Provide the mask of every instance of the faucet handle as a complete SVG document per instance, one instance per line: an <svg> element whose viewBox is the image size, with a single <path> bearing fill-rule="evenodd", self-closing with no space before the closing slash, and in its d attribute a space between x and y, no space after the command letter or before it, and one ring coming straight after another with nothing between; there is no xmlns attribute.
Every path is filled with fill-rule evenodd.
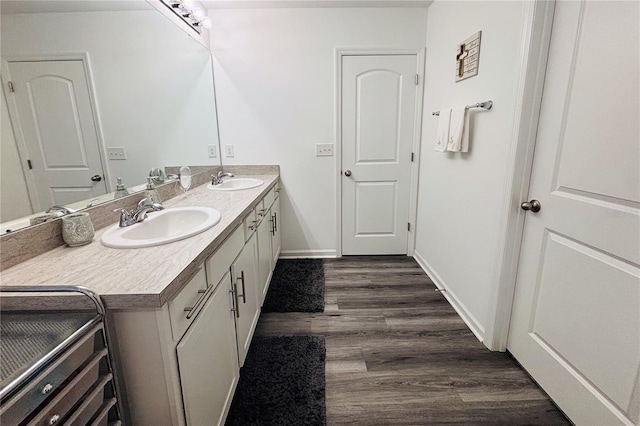
<svg viewBox="0 0 640 426"><path fill-rule="evenodd" d="M125 209L122 208L118 208L113 210L115 212L120 212L120 213L119 227L124 227L129 225L131 220L131 213Z"/></svg>

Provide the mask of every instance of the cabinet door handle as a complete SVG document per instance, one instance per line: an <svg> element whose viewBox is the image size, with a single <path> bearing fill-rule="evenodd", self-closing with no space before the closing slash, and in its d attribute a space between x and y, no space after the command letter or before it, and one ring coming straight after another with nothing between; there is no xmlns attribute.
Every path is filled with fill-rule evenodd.
<svg viewBox="0 0 640 426"><path fill-rule="evenodd" d="M270 224L271 222L271 227L270 232L274 237L275 235L275 224L273 216L269 219Z"/></svg>
<svg viewBox="0 0 640 426"><path fill-rule="evenodd" d="M253 231L254 230L256 229L256 226L258 222L257 220L253 220L251 221L252 225L249 225L248 228Z"/></svg>
<svg viewBox="0 0 640 426"><path fill-rule="evenodd" d="M230 289L229 292L231 296L231 302L232 306L230 310L232 312L235 314L237 310L236 307L236 297L233 284L232 285L231 291Z"/></svg>
<svg viewBox="0 0 640 426"><path fill-rule="evenodd" d="M186 307L185 306L184 311L189 313L186 315L186 319L190 319L196 312L199 307L204 301L206 298L206 290L198 290L198 293L201 294L201 295L196 302L192 307Z"/></svg>
<svg viewBox="0 0 640 426"><path fill-rule="evenodd" d="M277 233L277 212L274 212L274 236L276 231Z"/></svg>
<svg viewBox="0 0 640 426"><path fill-rule="evenodd" d="M235 303L236 308L235 310L236 318L239 318L240 316L240 306L237 299L239 297L238 294L237 284L236 283L232 283L236 300L236 305Z"/></svg>
<svg viewBox="0 0 640 426"><path fill-rule="evenodd" d="M241 280L242 284L241 286L242 290L242 294L237 294L237 298L242 297L244 303L246 304L246 299L245 280L244 271L241 271L241 276L236 278L238 279L236 280Z"/></svg>

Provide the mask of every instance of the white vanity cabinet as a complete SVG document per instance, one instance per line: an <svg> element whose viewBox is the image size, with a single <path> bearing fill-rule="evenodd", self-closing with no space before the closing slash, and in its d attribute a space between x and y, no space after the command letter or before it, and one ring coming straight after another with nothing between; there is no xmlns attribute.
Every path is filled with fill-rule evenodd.
<svg viewBox="0 0 640 426"><path fill-rule="evenodd" d="M275 188L271 189L245 216L243 222L236 227L213 254L198 268L194 268L191 277L178 293L160 308L117 310L111 312L116 338L116 356L126 401L126 410L133 425L211 425L224 423L239 379L240 367L244 362L259 318L260 310L280 248L280 227L279 202Z"/></svg>
<svg viewBox="0 0 640 426"><path fill-rule="evenodd" d="M228 272L206 303L196 319L177 346L177 352L183 401L187 424L192 425L218 425L223 424L232 400L239 376L238 360L236 350L236 336L234 330L234 313L229 308L230 276Z"/></svg>

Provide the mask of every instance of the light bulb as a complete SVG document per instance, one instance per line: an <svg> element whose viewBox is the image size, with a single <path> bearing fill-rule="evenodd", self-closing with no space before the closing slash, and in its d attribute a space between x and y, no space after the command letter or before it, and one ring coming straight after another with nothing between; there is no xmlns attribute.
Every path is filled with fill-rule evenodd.
<svg viewBox="0 0 640 426"><path fill-rule="evenodd" d="M208 17L204 17L204 18L200 23L201 26L208 29L212 27L212 22L210 18Z"/></svg>
<svg viewBox="0 0 640 426"><path fill-rule="evenodd" d="M195 8L197 9L193 10L192 15L196 20L201 21L205 16L205 12L200 8Z"/></svg>

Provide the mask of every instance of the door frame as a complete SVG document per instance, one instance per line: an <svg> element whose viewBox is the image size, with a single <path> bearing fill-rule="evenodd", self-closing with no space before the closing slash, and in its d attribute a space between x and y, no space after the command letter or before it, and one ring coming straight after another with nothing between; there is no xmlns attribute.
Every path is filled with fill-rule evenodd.
<svg viewBox="0 0 640 426"><path fill-rule="evenodd" d="M511 132L511 138L514 143L509 146L505 171L506 182L500 203L502 215L500 222L497 250L489 301L489 316L486 327L483 342L491 351L506 351L523 235L524 230L525 212L521 210L520 203L528 197L529 188L542 99L555 6L555 0L544 2L526 2L522 23L523 27L521 42L521 50L516 81L516 98L513 107L515 112Z"/></svg>
<svg viewBox="0 0 640 426"><path fill-rule="evenodd" d="M103 134L90 60L88 52L80 52L76 53L50 53L42 54L10 55L1 59L3 90L11 79L9 71L9 64L13 62L76 61L81 61L84 69L92 111L93 122L95 127L101 166L103 170L107 193L113 190L108 166ZM49 206L43 206L39 209L34 208L39 202L36 195L36 185L32 174L27 172L25 161L29 157L27 148L18 115L18 110L14 97L5 93L10 118L20 160L27 187L30 203L34 212L40 211Z"/></svg>
<svg viewBox="0 0 640 426"><path fill-rule="evenodd" d="M334 176L342 176L341 168L342 162L342 122L341 118L342 110L342 59L346 56L376 56L415 55L417 64L416 73L420 76L416 86L417 94L414 120L415 124L412 146L414 157L411 167L409 213L409 221L412 225L407 237L407 256L413 256L415 244L415 227L417 216L418 185L422 121L425 63L425 47L417 48L380 49L360 48L336 48L334 52L335 62L334 90L335 98L335 118L334 122L335 144L334 154L335 158ZM336 257L342 257L342 178L336 177Z"/></svg>

